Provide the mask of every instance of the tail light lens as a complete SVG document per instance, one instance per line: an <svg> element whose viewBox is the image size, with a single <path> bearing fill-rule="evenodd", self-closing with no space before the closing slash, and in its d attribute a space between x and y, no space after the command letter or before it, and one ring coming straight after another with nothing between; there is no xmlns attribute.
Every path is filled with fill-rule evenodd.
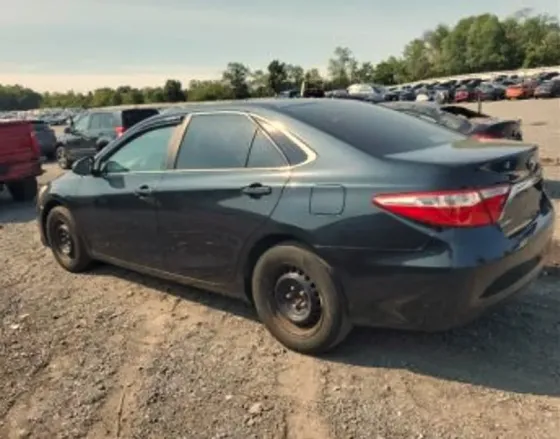
<svg viewBox="0 0 560 439"><path fill-rule="evenodd" d="M487 133L476 133L471 136L471 137L476 139L484 141L485 140L493 140L501 138L499 135Z"/></svg>
<svg viewBox="0 0 560 439"><path fill-rule="evenodd" d="M125 130L124 127L120 126L117 126L115 129L115 130L117 137L119 137L123 135Z"/></svg>
<svg viewBox="0 0 560 439"><path fill-rule="evenodd" d="M426 224L444 227L474 227L490 225L497 223L501 216L510 191L509 184L485 188L454 191L442 191L399 194L384 194L373 197L374 204L394 214Z"/></svg>

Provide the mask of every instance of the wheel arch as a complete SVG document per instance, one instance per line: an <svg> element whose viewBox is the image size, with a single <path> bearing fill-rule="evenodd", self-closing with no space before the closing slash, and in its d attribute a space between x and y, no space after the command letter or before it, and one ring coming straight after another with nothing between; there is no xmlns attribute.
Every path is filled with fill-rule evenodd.
<svg viewBox="0 0 560 439"><path fill-rule="evenodd" d="M50 242L48 242L48 236L46 228L47 219L49 214L55 207L64 206L64 203L57 199L50 199L45 205L42 211L40 222L41 231L45 239L46 244L50 247Z"/></svg>

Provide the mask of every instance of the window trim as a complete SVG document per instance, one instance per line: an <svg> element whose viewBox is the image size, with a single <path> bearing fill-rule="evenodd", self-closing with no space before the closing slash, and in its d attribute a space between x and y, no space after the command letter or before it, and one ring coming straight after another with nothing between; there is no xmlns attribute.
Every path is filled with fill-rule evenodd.
<svg viewBox="0 0 560 439"><path fill-rule="evenodd" d="M305 165L313 161L317 158L317 154L303 142L288 131L284 125L277 122L271 121L264 117L250 112L246 112L238 110L216 110L212 111L199 111L189 112L184 119L180 132L182 132L178 140L173 146L173 151L170 152L170 161L172 164L165 172L230 172L235 171L239 172L270 171L290 171L295 168ZM199 115L217 115L221 114L233 114L247 117L251 122L255 124L257 129L261 129L264 134L285 160L287 166L277 167L257 167L251 168L245 167L223 168L175 169L182 141L187 131L189 125L193 117ZM282 150L278 146L262 126L258 123L259 119L277 128L293 142L296 146L302 150L307 157L304 161L295 165L290 165L289 161Z"/></svg>

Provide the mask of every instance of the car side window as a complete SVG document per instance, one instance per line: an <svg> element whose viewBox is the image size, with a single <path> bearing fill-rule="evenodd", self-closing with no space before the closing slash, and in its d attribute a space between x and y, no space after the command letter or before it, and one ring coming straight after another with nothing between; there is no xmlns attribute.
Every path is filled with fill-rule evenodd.
<svg viewBox="0 0 560 439"><path fill-rule="evenodd" d="M109 113L103 113L101 119L101 127L104 129L109 129L113 128L117 126L117 122L113 114Z"/></svg>
<svg viewBox="0 0 560 439"><path fill-rule="evenodd" d="M246 116L241 114L216 114L203 114L193 115L181 143L176 162L176 169L210 169L241 168L245 167L250 148L257 128L255 123Z"/></svg>
<svg viewBox="0 0 560 439"><path fill-rule="evenodd" d="M87 130L89 127L90 121L90 117L92 117L88 114L89 115L84 115L77 120L74 124L74 130L78 132L82 132Z"/></svg>
<svg viewBox="0 0 560 439"><path fill-rule="evenodd" d="M100 114L92 114L91 116L90 129L93 130L98 130L102 128L101 121L102 123L102 115Z"/></svg>
<svg viewBox="0 0 560 439"><path fill-rule="evenodd" d="M287 166L288 164L284 157L276 147L260 129L259 129L255 135L250 151L246 167L251 168L271 168Z"/></svg>
<svg viewBox="0 0 560 439"><path fill-rule="evenodd" d="M152 171L163 171L166 167L169 142L177 126L167 126L165 127L159 127L143 133L128 142L108 158L104 167L104 171L109 174L114 173L141 172Z"/></svg>

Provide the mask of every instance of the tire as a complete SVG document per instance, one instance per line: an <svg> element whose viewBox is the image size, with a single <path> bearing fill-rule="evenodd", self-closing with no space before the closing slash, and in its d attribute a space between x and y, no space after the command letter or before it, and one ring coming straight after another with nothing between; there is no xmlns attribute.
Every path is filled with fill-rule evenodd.
<svg viewBox="0 0 560 439"><path fill-rule="evenodd" d="M7 187L11 195L13 200L17 202L25 202L34 200L37 194L38 189L37 185L37 181L35 177L29 177L19 181L7 183Z"/></svg>
<svg viewBox="0 0 560 439"><path fill-rule="evenodd" d="M254 268L252 279L253 298L258 316L269 331L277 340L289 349L305 354L318 354L330 350L346 338L352 327L348 317L345 298L339 289L328 264L311 251L296 243L286 243L271 248L260 257ZM309 318L296 323L287 316L285 312L300 312L293 309L300 309L281 302L285 300L294 303L288 296L296 296L295 301L302 300L311 305L303 313L309 312ZM292 290L304 293L295 295Z"/></svg>
<svg viewBox="0 0 560 439"><path fill-rule="evenodd" d="M65 147L61 145L56 147L55 154L56 160L61 169L68 170L71 166L71 161L68 159Z"/></svg>
<svg viewBox="0 0 560 439"><path fill-rule="evenodd" d="M48 214L46 221L46 234L49 245L57 262L66 270L73 273L77 273L85 271L91 266L92 260L88 253L82 237L78 233L74 217L68 209L62 206L56 206ZM68 244L65 240L69 240L69 248L64 246ZM60 235L66 234L65 239Z"/></svg>

